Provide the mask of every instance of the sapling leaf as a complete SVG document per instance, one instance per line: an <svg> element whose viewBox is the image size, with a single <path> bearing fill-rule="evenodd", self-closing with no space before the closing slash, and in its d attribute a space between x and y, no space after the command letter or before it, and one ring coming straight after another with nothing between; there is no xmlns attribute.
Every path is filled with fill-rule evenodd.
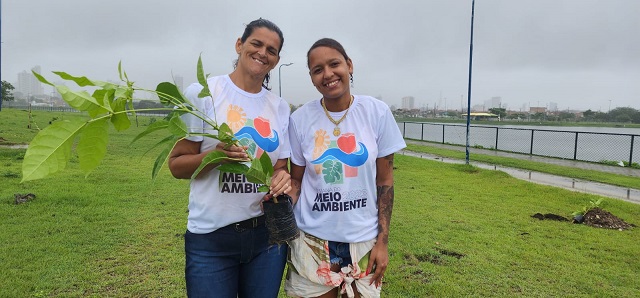
<svg viewBox="0 0 640 298"><path fill-rule="evenodd" d="M243 163L226 163L217 167L218 170L222 172L226 172L238 174L245 174L249 169L249 167Z"/></svg>
<svg viewBox="0 0 640 298"><path fill-rule="evenodd" d="M131 144L138 140L139 139L153 132L164 129L167 129L170 121L162 119L164 120L159 120L150 124L145 130L136 136L134 138L130 143Z"/></svg>
<svg viewBox="0 0 640 298"><path fill-rule="evenodd" d="M96 86L96 84L85 76L79 77L72 76L65 72L55 71L52 72L57 75L62 79L75 82L78 86L82 87L87 86Z"/></svg>
<svg viewBox="0 0 640 298"><path fill-rule="evenodd" d="M111 117L111 121L117 131L123 131L127 129L131 126L131 122L126 112L126 99L122 98L117 98L113 104L115 112L121 112L119 113L114 113Z"/></svg>
<svg viewBox="0 0 640 298"><path fill-rule="evenodd" d="M85 177L99 165L103 159L107 151L108 135L108 125L107 118L103 118L95 121L89 122L81 132L79 141L76 150L77 151L80 163L80 169L85 173Z"/></svg>
<svg viewBox="0 0 640 298"><path fill-rule="evenodd" d="M265 185L260 185L257 190L259 192L269 192L269 186Z"/></svg>
<svg viewBox="0 0 640 298"><path fill-rule="evenodd" d="M250 168L257 171L262 172L264 172L262 167L262 163L258 159L254 159L251 163L251 164Z"/></svg>
<svg viewBox="0 0 640 298"><path fill-rule="evenodd" d="M265 181L264 186L266 186L267 190L268 191L269 191L269 187L271 184L272 175L268 173L266 173L265 177ZM270 168L272 168L271 166Z"/></svg>
<svg viewBox="0 0 640 298"><path fill-rule="evenodd" d="M34 71L32 71L33 75L41 82L48 85L53 86L55 85L49 82L42 76Z"/></svg>
<svg viewBox="0 0 640 298"><path fill-rule="evenodd" d="M206 96L210 96L211 94L208 84L207 79L208 75L206 76L205 77L201 56L200 54L198 59L197 66L197 79L199 83L203 86L203 88L198 95L199 99Z"/></svg>
<svg viewBox="0 0 640 298"><path fill-rule="evenodd" d="M214 151L209 152L203 159L200 165L199 166L192 175L190 179L195 179L200 172L201 172L204 167L210 164L217 163L221 162L227 158L226 154L220 151L218 151L214 150Z"/></svg>
<svg viewBox="0 0 640 298"><path fill-rule="evenodd" d="M259 160L260 164L261 162L261 167L269 179L267 180L270 180L270 178L273 174L274 173L274 169L272 163L272 162L269 156L265 151L260 157Z"/></svg>
<svg viewBox="0 0 640 298"><path fill-rule="evenodd" d="M120 80L123 81L122 69L121 65L121 61L119 61L118 66L118 72Z"/></svg>
<svg viewBox="0 0 640 298"><path fill-rule="evenodd" d="M178 105L187 101L182 94L175 84L168 82L163 82L158 84L156 88L156 92L159 98L161 103L166 106L172 105L170 106Z"/></svg>
<svg viewBox="0 0 640 298"><path fill-rule="evenodd" d="M119 86L114 91L114 98L130 98L129 93L130 88Z"/></svg>
<svg viewBox="0 0 640 298"><path fill-rule="evenodd" d="M152 179L155 180L155 179L162 168L166 163L168 159L168 157L172 149L174 144L171 144L171 146L169 146L162 151L156 159L154 163L154 166L152 172Z"/></svg>
<svg viewBox="0 0 640 298"><path fill-rule="evenodd" d="M223 123L219 125L218 130L218 135L217 139L224 143L232 146L235 140L235 137L232 130L230 128L226 123Z"/></svg>
<svg viewBox="0 0 640 298"><path fill-rule="evenodd" d="M23 175L22 182L42 178L55 173L64 169L71 156L71 150L74 138L88 123L80 120L64 120L55 122L51 125L39 132L30 143L25 155L22 166L22 173Z"/></svg>
<svg viewBox="0 0 640 298"><path fill-rule="evenodd" d="M142 154L145 155L152 150L161 145L165 143L170 142L174 145L171 146L175 146L175 143L181 139L172 135L170 135L166 137L152 146L151 146Z"/></svg>
<svg viewBox="0 0 640 298"><path fill-rule="evenodd" d="M88 111L91 116L94 117L97 115L107 112L112 112L110 106L106 105L103 106L98 103L95 98L91 97L86 91L80 91L78 92L70 90L69 88L63 85L56 85L55 87L65 101L72 107L77 110L84 111Z"/></svg>
<svg viewBox="0 0 640 298"><path fill-rule="evenodd" d="M262 184L267 185L266 176L262 171L258 170L252 167L245 173L245 177L247 178L247 181L258 184ZM255 164L259 164L257 163L252 163L252 165Z"/></svg>
<svg viewBox="0 0 640 298"><path fill-rule="evenodd" d="M102 106L107 105L111 105L112 110L113 109L113 105L112 107L111 103L114 97L114 90L106 89L96 89L91 96L92 97L97 101L98 105Z"/></svg>
<svg viewBox="0 0 640 298"><path fill-rule="evenodd" d="M178 115L174 115L169 121L168 129L174 136L183 137L187 135L188 131L186 125Z"/></svg>

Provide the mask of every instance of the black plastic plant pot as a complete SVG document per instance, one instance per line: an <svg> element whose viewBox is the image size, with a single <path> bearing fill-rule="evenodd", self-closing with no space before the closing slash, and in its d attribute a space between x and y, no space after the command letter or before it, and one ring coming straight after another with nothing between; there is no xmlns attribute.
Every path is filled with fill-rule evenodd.
<svg viewBox="0 0 640 298"><path fill-rule="evenodd" d="M272 200L262 202L265 216L266 226L269 232L269 242L272 244L283 244L298 237L299 236L299 232L293 211L293 207L291 203L291 199L288 195L284 194L277 197L278 204Z"/></svg>
<svg viewBox="0 0 640 298"><path fill-rule="evenodd" d="M583 223L584 219L584 215L580 214L576 215L575 215L573 219L574 221L574 223Z"/></svg>

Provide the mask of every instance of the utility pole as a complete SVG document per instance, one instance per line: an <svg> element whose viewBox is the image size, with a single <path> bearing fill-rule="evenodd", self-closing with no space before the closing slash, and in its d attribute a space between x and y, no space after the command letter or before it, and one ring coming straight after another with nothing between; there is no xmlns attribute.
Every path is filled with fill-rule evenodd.
<svg viewBox="0 0 640 298"><path fill-rule="evenodd" d="M470 159L469 155L470 155L469 151L470 143L470 112L471 98L472 64L473 42L473 28L474 20L475 0L472 0L471 15L470 40L469 62L468 81L467 107L466 135L465 158L465 164L469 164Z"/></svg>

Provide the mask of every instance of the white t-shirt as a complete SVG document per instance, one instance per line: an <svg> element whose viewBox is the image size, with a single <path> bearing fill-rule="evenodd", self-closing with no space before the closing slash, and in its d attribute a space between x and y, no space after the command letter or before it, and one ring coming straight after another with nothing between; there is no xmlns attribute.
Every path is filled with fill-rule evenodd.
<svg viewBox="0 0 640 298"><path fill-rule="evenodd" d="M333 133L335 126L327 117L319 100L309 102L292 113L289 128L291 147L291 162L297 165L306 167L302 183L300 199L294 207L294 211L299 228L305 232L326 240L352 243L371 240L377 236L378 217L376 175L376 159L396 152L406 146L397 124L389 108L384 102L369 96L356 95L346 117L339 125L341 133L337 138ZM344 112L329 113L337 121Z"/></svg>
<svg viewBox="0 0 640 298"><path fill-rule="evenodd" d="M274 165L278 159L289 158L290 152L287 127L289 121L290 107L283 99L263 88L259 93L249 93L237 87L227 75L209 78L207 82L214 100L210 97L198 98L198 93L203 89L199 83L194 83L184 90L185 97L199 110L218 124L227 123L242 144L249 147L249 153L255 157L267 152ZM222 173L215 169L208 172L204 172L190 182L189 209L187 228L191 233L207 233L236 222L262 215L260 203L265 193L257 193L257 185L247 181L242 174ZM205 132L217 135L204 121L190 114L186 114L181 117L190 132ZM213 149L220 142L215 139L192 135L188 140L201 142L201 152Z"/></svg>

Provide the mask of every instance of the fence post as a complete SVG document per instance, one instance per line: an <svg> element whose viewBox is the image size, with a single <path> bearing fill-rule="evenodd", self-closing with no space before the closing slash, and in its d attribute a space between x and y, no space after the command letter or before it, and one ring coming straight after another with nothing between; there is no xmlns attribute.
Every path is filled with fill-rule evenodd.
<svg viewBox="0 0 640 298"><path fill-rule="evenodd" d="M403 122L403 138L406 138L406 122Z"/></svg>
<svg viewBox="0 0 640 298"><path fill-rule="evenodd" d="M630 150L629 163L629 167L631 167L633 159L634 143L634 141L635 135L631 135L631 143Z"/></svg>
<svg viewBox="0 0 640 298"><path fill-rule="evenodd" d="M533 155L533 149L534 135L534 131L536 131L532 129L531 131L530 148L530 153L528 154Z"/></svg>
<svg viewBox="0 0 640 298"><path fill-rule="evenodd" d="M575 134L574 151L574 155L573 159L575 160L577 159L577 155L578 141L579 132L576 132Z"/></svg>
<svg viewBox="0 0 640 298"><path fill-rule="evenodd" d="M421 123L421 139L423 142L424 138L424 123L425 122Z"/></svg>
<svg viewBox="0 0 640 298"><path fill-rule="evenodd" d="M445 144L445 126L446 125L442 124L442 144Z"/></svg>
<svg viewBox="0 0 640 298"><path fill-rule="evenodd" d="M495 150L498 150L498 141L499 131L499 127L496 127L495 143Z"/></svg>

